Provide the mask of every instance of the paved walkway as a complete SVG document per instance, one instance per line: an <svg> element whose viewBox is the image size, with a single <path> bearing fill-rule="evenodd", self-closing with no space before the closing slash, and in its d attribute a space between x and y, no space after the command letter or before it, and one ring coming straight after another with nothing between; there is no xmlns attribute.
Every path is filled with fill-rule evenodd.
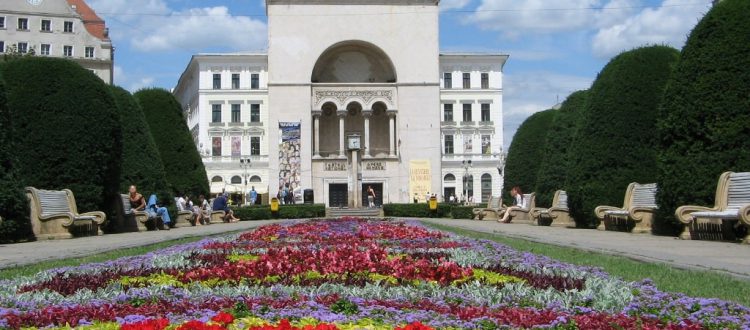
<svg viewBox="0 0 750 330"><path fill-rule="evenodd" d="M205 226L178 228L167 231L154 231L135 233L111 234L95 237L85 237L70 239L41 241L17 244L0 245L0 269L52 260L89 256L104 252L126 248L138 247L181 238L208 236L232 232L249 230L259 226L284 220L265 220L263 221L242 221L237 223L215 224Z"/></svg>
<svg viewBox="0 0 750 330"><path fill-rule="evenodd" d="M670 237L614 232L605 232L589 229L575 229L533 226L526 224L502 224L494 221L433 219L420 219L427 223L436 223L486 233L495 233L505 236L537 242L569 247L627 257L641 261L666 263L679 268L701 270L711 270L750 280L750 246L732 243L705 241L688 241Z"/></svg>

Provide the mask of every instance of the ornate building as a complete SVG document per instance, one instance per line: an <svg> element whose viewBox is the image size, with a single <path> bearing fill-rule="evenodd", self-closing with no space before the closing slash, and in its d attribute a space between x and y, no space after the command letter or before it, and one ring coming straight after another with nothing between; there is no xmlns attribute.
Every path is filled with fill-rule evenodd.
<svg viewBox="0 0 750 330"><path fill-rule="evenodd" d="M175 94L186 109L197 147L202 149L214 192L239 186L226 178L242 177L244 173L239 160L250 158L252 166L247 171L261 179L253 185L274 196L280 191L295 191L299 197L304 189L312 189L315 201L332 207L365 205L367 187L376 191L377 203L423 201L428 193L439 195L467 191L480 201L490 194L500 195L502 180L499 170L502 141L502 69L508 56L500 54L440 54L438 42L438 0L432 0L286 0L266 0L270 46L267 54L243 55L195 55L175 89ZM258 90L242 88L248 82L247 67L258 67ZM471 177L456 191L456 176L464 177L463 160L472 160ZM245 112L254 111L245 104L259 103L261 123L254 127ZM252 154L252 136L259 136L259 154ZM452 110L464 120L458 121L446 115ZM240 104L230 110L215 104ZM233 141L239 141L237 149L224 147ZM233 84L215 83L229 78ZM212 145L210 156L204 151Z"/></svg>

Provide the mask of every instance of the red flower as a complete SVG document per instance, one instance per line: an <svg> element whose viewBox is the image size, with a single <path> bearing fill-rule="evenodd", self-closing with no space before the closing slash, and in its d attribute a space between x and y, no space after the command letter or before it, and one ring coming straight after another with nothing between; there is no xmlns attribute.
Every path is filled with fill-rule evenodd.
<svg viewBox="0 0 750 330"><path fill-rule="evenodd" d="M163 330L169 325L169 321L165 319L153 319L133 323L125 324L121 325L120 329L123 330Z"/></svg>
<svg viewBox="0 0 750 330"><path fill-rule="evenodd" d="M214 316L211 320L224 326L226 326L233 323L234 322L234 318L231 314L223 312L219 312L216 316Z"/></svg>
<svg viewBox="0 0 750 330"><path fill-rule="evenodd" d="M196 320L195 320L184 323L175 330L226 330L226 328L225 327L213 324L210 325Z"/></svg>
<svg viewBox="0 0 750 330"><path fill-rule="evenodd" d="M414 322L402 327L397 327L393 330L434 330L433 328L425 325L420 322Z"/></svg>

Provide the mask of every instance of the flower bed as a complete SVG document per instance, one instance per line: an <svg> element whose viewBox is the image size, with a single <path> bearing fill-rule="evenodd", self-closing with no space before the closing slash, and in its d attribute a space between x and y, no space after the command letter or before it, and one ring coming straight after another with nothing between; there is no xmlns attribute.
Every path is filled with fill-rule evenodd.
<svg viewBox="0 0 750 330"><path fill-rule="evenodd" d="M322 221L294 222L264 226L252 232L177 246L142 256L123 258L108 262L49 270L33 276L0 282L0 328L165 329L501 329L510 328L600 329L742 329L750 325L750 309L733 303L712 299L701 299L661 292L649 282L629 283L611 277L599 269L569 265L546 257L517 251L497 243L462 238L427 229L412 223L346 219Z"/></svg>

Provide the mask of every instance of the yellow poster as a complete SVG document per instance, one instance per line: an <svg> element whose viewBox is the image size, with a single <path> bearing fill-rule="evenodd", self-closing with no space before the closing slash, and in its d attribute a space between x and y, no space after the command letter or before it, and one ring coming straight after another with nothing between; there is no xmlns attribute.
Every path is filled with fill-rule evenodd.
<svg viewBox="0 0 750 330"><path fill-rule="evenodd" d="M434 193L431 189L431 165L429 160L410 160L409 183L409 191L410 201L416 199L420 202L426 202L426 195Z"/></svg>

